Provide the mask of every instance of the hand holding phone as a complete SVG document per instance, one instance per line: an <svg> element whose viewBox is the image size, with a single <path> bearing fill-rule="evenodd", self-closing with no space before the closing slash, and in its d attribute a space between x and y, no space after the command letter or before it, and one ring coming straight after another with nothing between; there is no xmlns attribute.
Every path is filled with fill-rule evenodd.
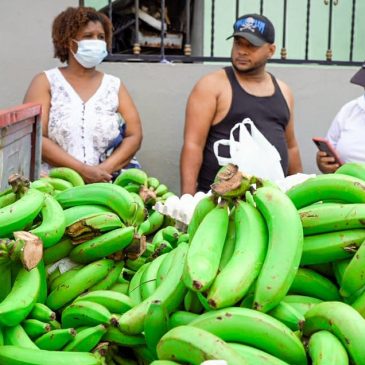
<svg viewBox="0 0 365 365"><path fill-rule="evenodd" d="M329 156L334 158L335 159L334 163L339 163L337 164L342 165L343 163L337 152L331 143L327 140L323 138L319 137L315 137L311 139L313 140L313 141L317 146L320 151L324 152Z"/></svg>
<svg viewBox="0 0 365 365"><path fill-rule="evenodd" d="M317 137L312 138L313 142L318 146L319 151L325 152L326 156L325 157L317 155L317 164L320 170L325 173L331 173L336 171L338 167L342 165L343 163L337 152L330 142L322 137ZM335 161L328 161L328 157L332 157Z"/></svg>

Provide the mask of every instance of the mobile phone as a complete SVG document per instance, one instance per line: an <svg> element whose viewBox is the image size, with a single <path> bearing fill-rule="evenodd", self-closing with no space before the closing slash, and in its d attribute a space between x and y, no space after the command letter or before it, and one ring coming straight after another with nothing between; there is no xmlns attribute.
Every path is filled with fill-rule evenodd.
<svg viewBox="0 0 365 365"><path fill-rule="evenodd" d="M336 158L335 159L335 163L336 163L342 166L343 162L341 159L333 146L327 139L319 137L313 137L312 139L320 151L326 152L328 156Z"/></svg>

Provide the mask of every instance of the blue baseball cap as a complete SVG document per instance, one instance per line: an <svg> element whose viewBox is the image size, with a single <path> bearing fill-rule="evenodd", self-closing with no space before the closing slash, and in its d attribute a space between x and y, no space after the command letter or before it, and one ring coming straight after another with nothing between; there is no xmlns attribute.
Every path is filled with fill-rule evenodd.
<svg viewBox="0 0 365 365"><path fill-rule="evenodd" d="M227 39L234 37L242 37L246 39L255 46L261 46L266 43L274 44L275 38L275 30L273 25L271 21L266 17L262 15L256 14L248 14L240 17L236 20L233 26L233 34L229 37Z"/></svg>

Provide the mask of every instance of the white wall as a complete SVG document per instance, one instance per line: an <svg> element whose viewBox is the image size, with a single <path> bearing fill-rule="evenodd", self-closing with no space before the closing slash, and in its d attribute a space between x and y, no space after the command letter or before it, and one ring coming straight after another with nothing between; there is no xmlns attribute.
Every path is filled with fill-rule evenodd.
<svg viewBox="0 0 365 365"><path fill-rule="evenodd" d="M168 184L172 190L179 192L179 155L182 143L185 104L190 91L197 80L207 73L222 67L221 65L183 64L170 64L106 63L101 66L102 70L120 77L126 85L135 101L142 117L144 132L144 142L138 156L147 172ZM31 79L36 73L54 66L58 63L52 58L53 52L50 36L50 29L53 18L66 7L77 5L77 0L58 1L40 0L25 0L7 1L1 0L0 5L0 41L5 50L0 59L0 109L5 108L21 103L25 91ZM314 66L285 66L271 65L268 69L291 86L296 100L296 133L300 145L305 173L317 172L315 165L315 148L310 138L315 135L323 136L338 109L347 101L363 92L361 88L350 84L349 79L357 68L324 67Z"/></svg>
<svg viewBox="0 0 365 365"><path fill-rule="evenodd" d="M54 17L68 6L77 6L78 0L64 0L60 1L48 0L0 0L0 42L2 49L0 60L0 108L6 108L21 103L23 97L28 85L35 74L59 63L53 59L53 47L51 41L51 25Z"/></svg>

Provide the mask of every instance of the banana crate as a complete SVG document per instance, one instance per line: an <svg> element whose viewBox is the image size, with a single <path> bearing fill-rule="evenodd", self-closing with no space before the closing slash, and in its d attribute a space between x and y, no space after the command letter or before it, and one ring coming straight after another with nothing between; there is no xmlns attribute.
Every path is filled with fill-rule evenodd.
<svg viewBox="0 0 365 365"><path fill-rule="evenodd" d="M41 151L41 104L28 103L7 109L0 109L0 192L8 187L8 177L14 173L18 173L28 178L33 181L38 178L40 173Z"/></svg>

